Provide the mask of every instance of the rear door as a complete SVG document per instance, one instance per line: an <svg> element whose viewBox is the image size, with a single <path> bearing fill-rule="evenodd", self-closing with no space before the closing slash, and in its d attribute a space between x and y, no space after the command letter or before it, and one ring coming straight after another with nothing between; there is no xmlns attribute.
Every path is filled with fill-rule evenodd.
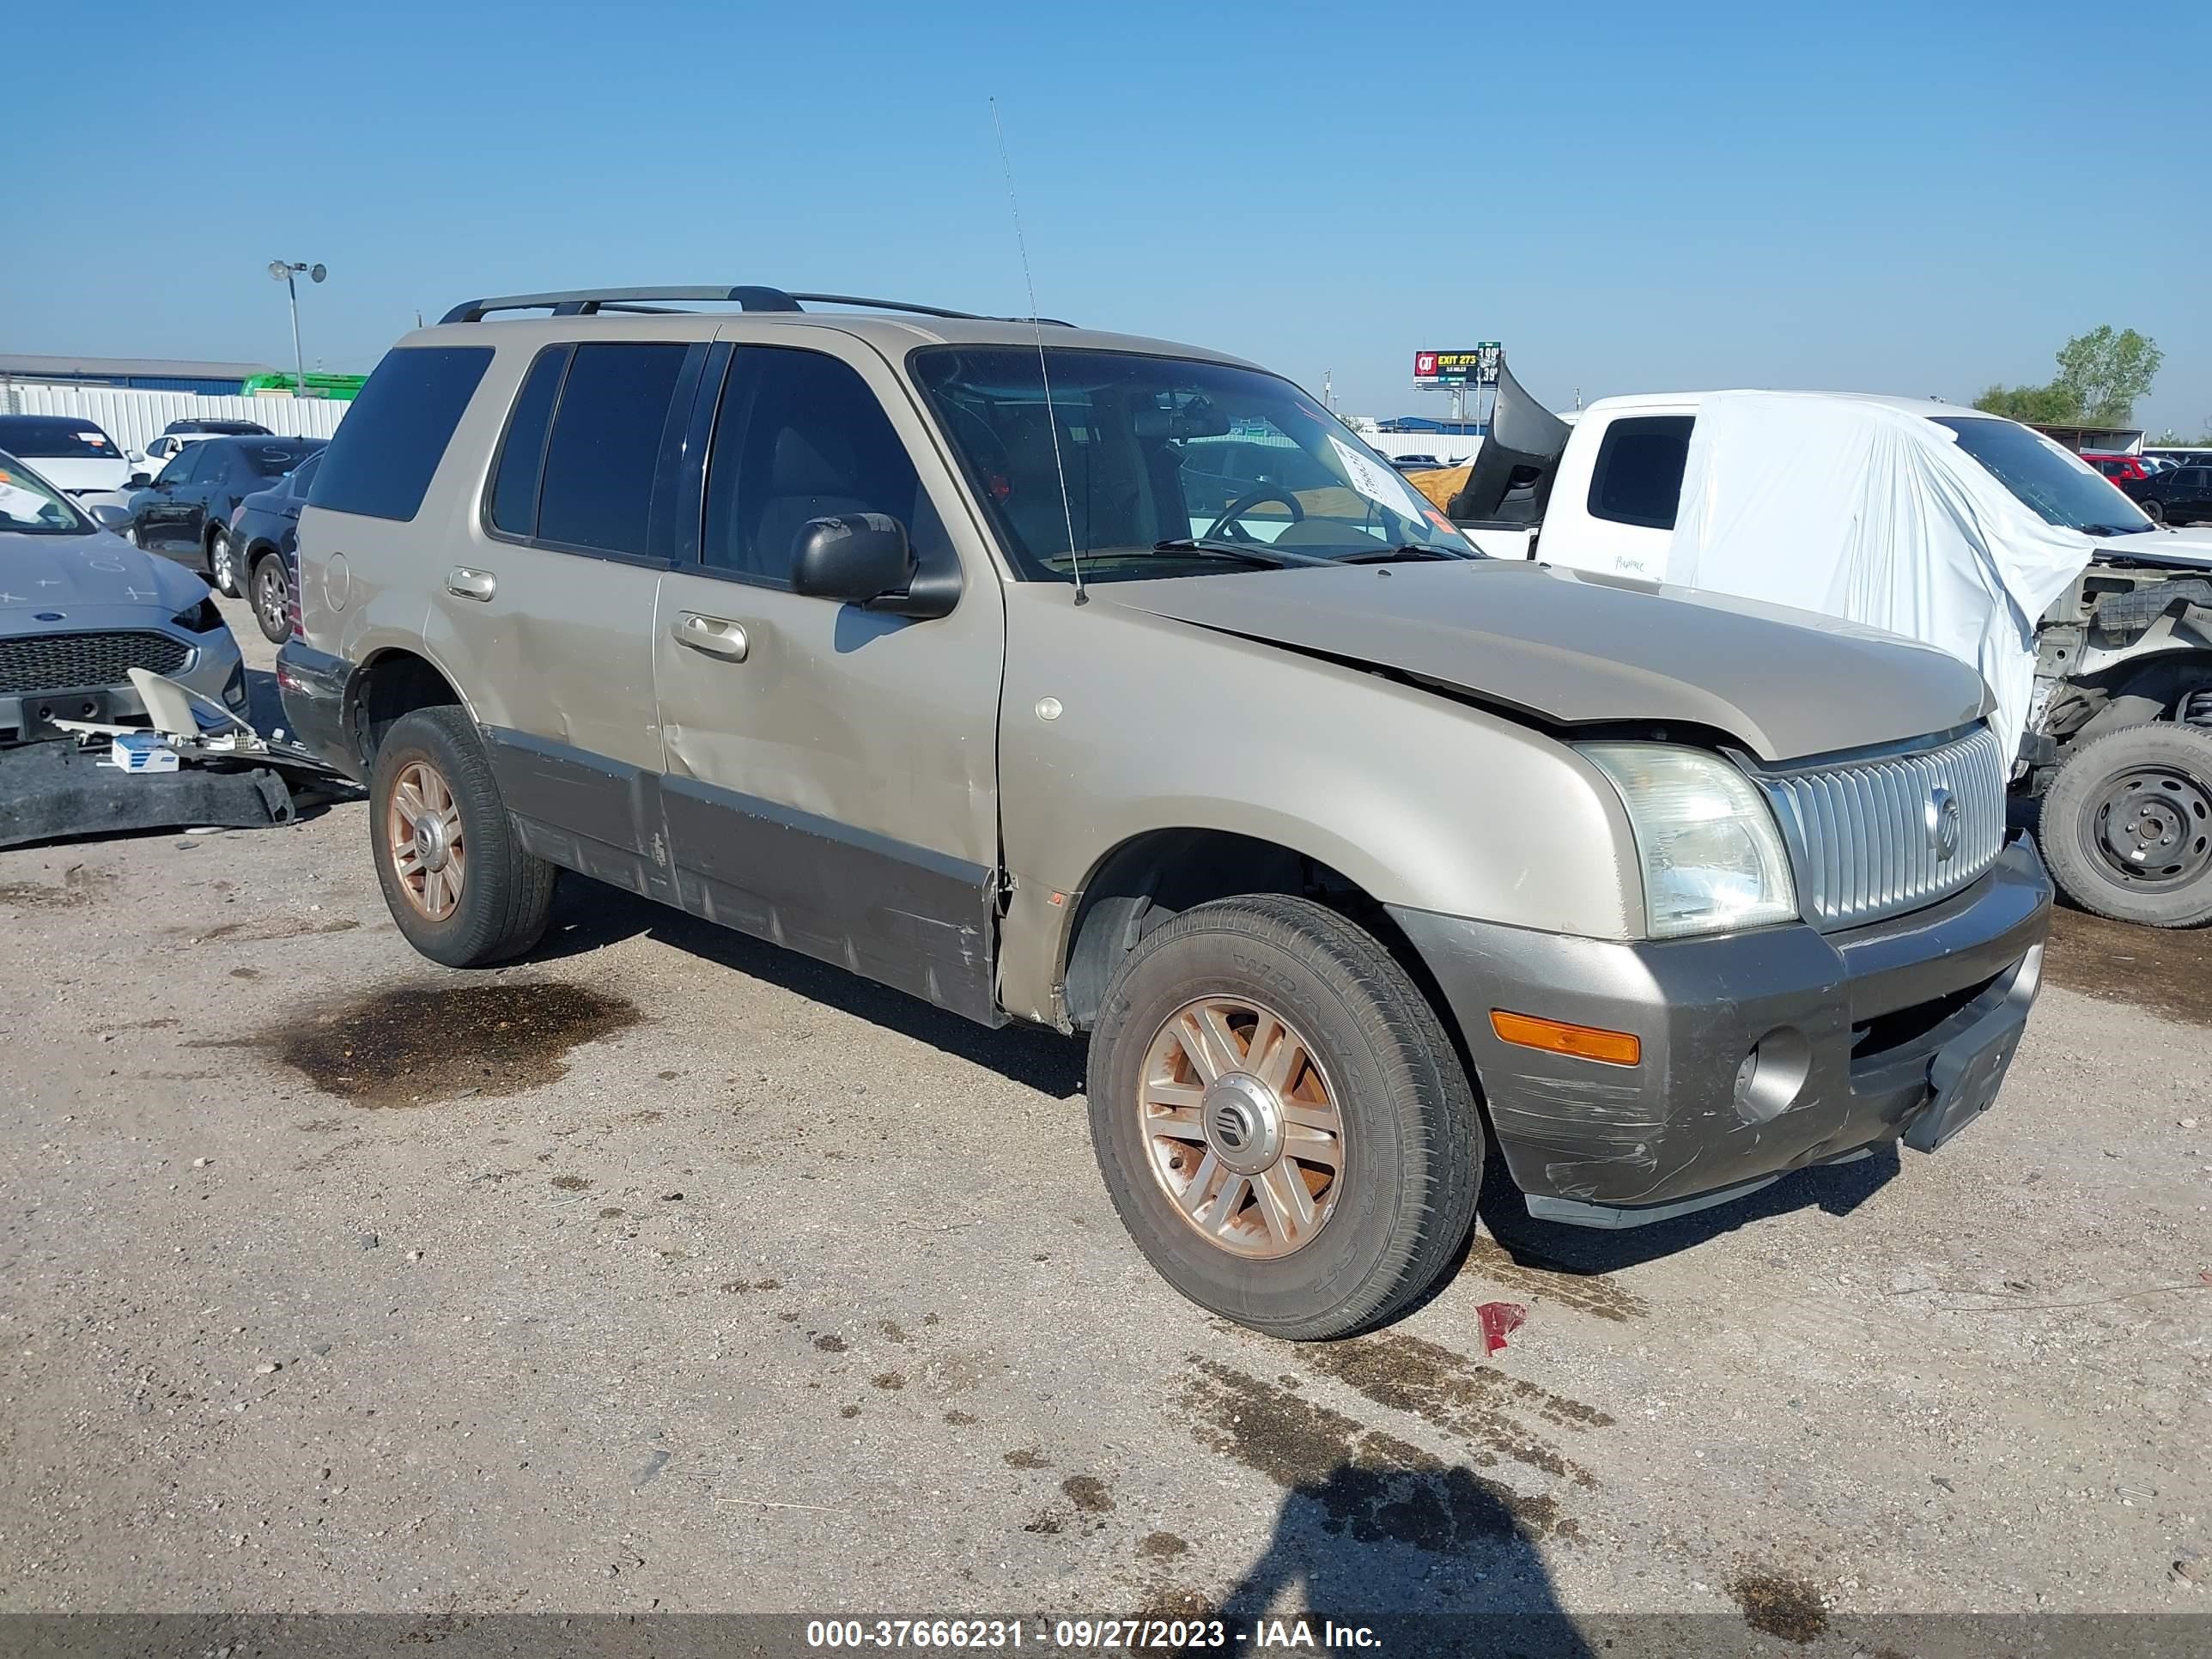
<svg viewBox="0 0 2212 1659"><path fill-rule="evenodd" d="M995 732L1004 649L1004 604L988 558L921 416L889 366L856 338L820 330L817 349L747 343L733 325L700 397L690 447L705 457L682 520L691 539L662 580L652 639L667 767L663 803L684 907L986 1021L997 1023L994 957L998 860ZM924 572L962 583L955 609L942 617L909 620L790 591L793 540L811 519L862 512L886 513L903 523Z"/></svg>
<svg viewBox="0 0 2212 1659"><path fill-rule="evenodd" d="M2191 467L2180 470L2174 477L2165 502L2167 520L2176 523L2186 523L2199 520L2212 519L2212 468Z"/></svg>
<svg viewBox="0 0 2212 1659"><path fill-rule="evenodd" d="M192 479L206 461L206 444L188 445L165 468L142 501L137 514L136 529L142 547L174 557L182 557L191 544L180 526L189 513L189 493L194 487Z"/></svg>
<svg viewBox="0 0 2212 1659"><path fill-rule="evenodd" d="M487 739L503 793L532 852L637 892L673 897L657 801L663 754L654 701L653 632L677 481L674 463L708 345L676 339L547 344L521 374L475 521L434 582L428 635L434 647L458 665Z"/></svg>

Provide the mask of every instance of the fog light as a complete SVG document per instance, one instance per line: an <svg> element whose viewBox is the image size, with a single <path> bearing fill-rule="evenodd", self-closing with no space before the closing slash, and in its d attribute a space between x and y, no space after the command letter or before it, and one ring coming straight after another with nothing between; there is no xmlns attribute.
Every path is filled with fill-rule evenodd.
<svg viewBox="0 0 2212 1659"><path fill-rule="evenodd" d="M1767 1034L1747 1054L1739 1066L1735 1083L1735 1104L1741 1116L1753 1123L1766 1123L1796 1103L1810 1071L1810 1045L1802 1031L1784 1026Z"/></svg>

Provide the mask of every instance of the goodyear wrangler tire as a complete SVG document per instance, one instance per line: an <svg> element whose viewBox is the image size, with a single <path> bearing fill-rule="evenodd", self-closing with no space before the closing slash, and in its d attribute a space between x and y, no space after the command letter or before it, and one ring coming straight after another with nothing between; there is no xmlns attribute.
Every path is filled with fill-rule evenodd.
<svg viewBox="0 0 2212 1659"><path fill-rule="evenodd" d="M516 957L535 946L547 924L556 873L552 866L523 851L474 725L461 708L443 706L416 710L394 723L378 746L371 775L370 824L374 861L390 913L410 944L430 959L456 969L485 965Z"/></svg>
<svg viewBox="0 0 2212 1659"><path fill-rule="evenodd" d="M1485 1144L1472 1089L1439 1018L1402 969L1374 938L1334 912L1302 899L1255 896L1199 906L1152 931L1130 953L1109 988L1090 1044L1088 1095L1094 1149L1115 1210L1154 1268L1192 1301L1265 1334L1297 1340L1340 1337L1385 1322L1420 1300L1453 1265L1473 1224Z"/></svg>

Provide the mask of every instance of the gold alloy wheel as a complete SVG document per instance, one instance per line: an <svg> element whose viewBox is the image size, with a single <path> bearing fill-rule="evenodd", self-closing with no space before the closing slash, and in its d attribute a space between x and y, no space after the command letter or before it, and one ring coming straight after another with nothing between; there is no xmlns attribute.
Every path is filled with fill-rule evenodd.
<svg viewBox="0 0 2212 1659"><path fill-rule="evenodd" d="M429 921L441 921L452 915L460 902L466 872L466 853L461 815L448 784L436 768L424 760L408 763L395 779L386 818L388 854L401 888L415 908Z"/></svg>
<svg viewBox="0 0 2212 1659"><path fill-rule="evenodd" d="M1345 1130L1331 1085L1310 1044L1279 1014L1248 997L1217 994L1188 1002L1164 1021L1147 1049L1137 1105L1146 1156L1153 1175L1186 1222L1215 1246L1242 1257L1263 1260L1287 1256L1311 1242L1332 1216L1345 1171Z"/></svg>

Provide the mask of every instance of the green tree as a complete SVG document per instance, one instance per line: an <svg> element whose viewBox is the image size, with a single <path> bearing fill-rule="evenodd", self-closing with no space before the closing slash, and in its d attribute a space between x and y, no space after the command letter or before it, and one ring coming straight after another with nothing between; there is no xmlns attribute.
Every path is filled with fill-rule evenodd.
<svg viewBox="0 0 2212 1659"><path fill-rule="evenodd" d="M1983 411L2033 424L2063 424L2081 419L2083 412L2075 395L2055 384L2047 386L2008 387L1995 384L1976 399L1973 407Z"/></svg>
<svg viewBox="0 0 2212 1659"><path fill-rule="evenodd" d="M2069 340L2056 355L2059 372L2052 385L2067 388L2073 394L2090 422L2123 426L2131 419L2134 403L2148 393L2164 356L2154 342L2132 329L2117 331L2107 325Z"/></svg>
<svg viewBox="0 0 2212 1659"><path fill-rule="evenodd" d="M1974 403L1977 409L2027 422L2046 424L2080 422L2124 427L2131 418L2134 403L2148 392L2164 355L2153 341L2132 329L2117 331L2108 325L2069 339L2056 355L2058 374L2045 386L1990 386Z"/></svg>

